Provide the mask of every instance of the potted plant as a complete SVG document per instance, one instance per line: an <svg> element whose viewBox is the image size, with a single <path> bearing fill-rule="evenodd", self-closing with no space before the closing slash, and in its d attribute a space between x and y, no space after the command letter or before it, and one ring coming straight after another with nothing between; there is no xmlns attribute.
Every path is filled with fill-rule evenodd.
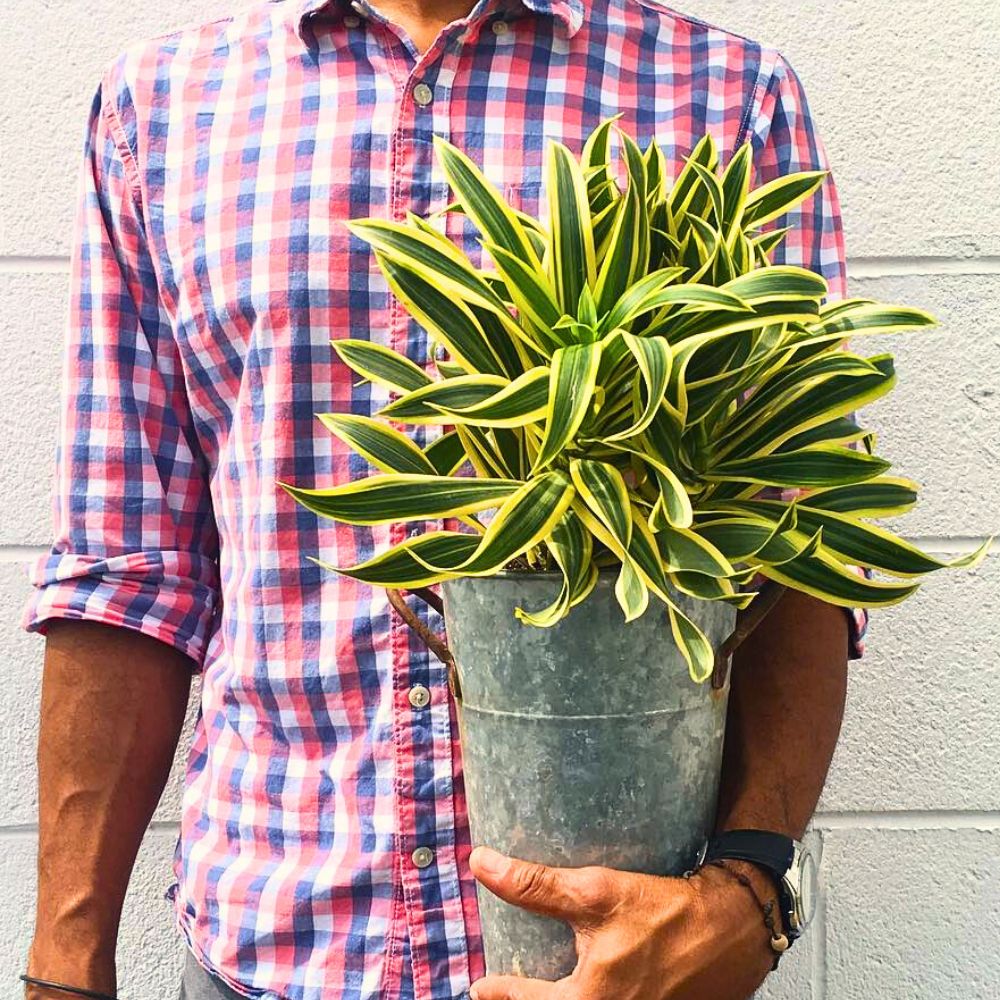
<svg viewBox="0 0 1000 1000"><path fill-rule="evenodd" d="M670 184L665 156L654 140L645 151L611 119L590 135L579 159L555 141L547 150L548 218L542 221L513 210L462 151L439 139L435 149L462 211L478 227L490 268L479 267L425 218L352 220L350 230L369 243L394 294L450 358L437 364L437 377L383 346L359 338L331 341L342 362L395 395L376 418L338 413L320 414L323 424L381 473L334 487L281 486L317 515L354 525L441 519L447 529L422 533L359 565L327 568L389 591L393 604L453 668L473 839L515 856L557 865L593 864L663 874L684 869L710 830L718 787L726 707L728 654L784 586L800 589L837 605L879 607L902 601L918 587L916 577L946 565L868 520L908 510L916 500L916 484L892 476L853 411L891 391L896 379L890 354L865 357L844 348L843 338L929 326L934 320L920 310L859 299L825 304L826 282L810 270L772 264L769 256L786 233L768 225L815 191L825 175L799 172L752 190L752 148L745 144L721 171L715 143L706 135ZM490 970L557 979L575 964L570 929L480 893L486 955ZM429 586L441 583L448 647L402 601L400 590L414 590L443 610ZM399 427L441 428L424 449ZM855 566L896 577L875 580ZM981 551L949 565L973 565Z"/></svg>

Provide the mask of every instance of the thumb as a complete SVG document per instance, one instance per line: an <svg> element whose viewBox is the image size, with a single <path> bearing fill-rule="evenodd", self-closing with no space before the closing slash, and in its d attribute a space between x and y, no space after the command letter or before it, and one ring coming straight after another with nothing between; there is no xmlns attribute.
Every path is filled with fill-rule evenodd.
<svg viewBox="0 0 1000 1000"><path fill-rule="evenodd" d="M553 1000L557 995L557 984L513 976L490 975L473 984L468 995L471 1000Z"/></svg>
<svg viewBox="0 0 1000 1000"><path fill-rule="evenodd" d="M608 911L613 904L611 887L600 868L559 868L512 858L486 847L475 847L470 857L470 867L477 880L504 901L536 913L561 919L573 924L587 923Z"/></svg>

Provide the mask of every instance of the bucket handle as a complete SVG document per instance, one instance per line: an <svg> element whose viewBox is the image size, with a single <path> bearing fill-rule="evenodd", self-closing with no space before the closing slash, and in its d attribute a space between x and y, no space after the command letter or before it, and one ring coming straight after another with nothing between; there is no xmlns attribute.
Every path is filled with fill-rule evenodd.
<svg viewBox="0 0 1000 1000"><path fill-rule="evenodd" d="M457 701L461 701L461 689L454 657L444 640L429 629L406 602L403 591L396 589L387 589L387 596L390 604L406 624L426 646L447 668L449 688ZM408 592L419 598L439 614L443 614L443 600L429 588L413 588Z"/></svg>
<svg viewBox="0 0 1000 1000"><path fill-rule="evenodd" d="M787 588L773 581L767 581L761 588L746 614L741 614L732 633L725 639L716 652L711 681L712 688L718 690L725 686L733 653L756 629L777 604ZM413 610L407 605L403 591L396 589L386 589L389 602L402 619L435 656L447 667L449 686L456 700L461 700L461 688L454 656L443 639L429 630ZM443 614L443 603L440 597L428 588L414 588L408 591L440 614Z"/></svg>

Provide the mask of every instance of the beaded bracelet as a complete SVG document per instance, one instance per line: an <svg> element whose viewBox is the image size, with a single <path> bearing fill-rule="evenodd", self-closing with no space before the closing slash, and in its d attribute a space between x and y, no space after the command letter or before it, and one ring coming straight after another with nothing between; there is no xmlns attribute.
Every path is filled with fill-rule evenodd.
<svg viewBox="0 0 1000 1000"><path fill-rule="evenodd" d="M89 1000L118 1000L118 998L106 993L45 980L21 974L20 980L26 984L55 992L60 992L79 997L89 998Z"/></svg>
<svg viewBox="0 0 1000 1000"><path fill-rule="evenodd" d="M727 859L716 859L705 863L725 872L748 890L763 913L765 925L770 935L770 946L775 955L772 967L772 971L776 970L782 956L790 946L790 941L787 935L777 927L775 917L776 901L772 899L765 902L758 895L750 879L741 872L729 868L725 863Z"/></svg>

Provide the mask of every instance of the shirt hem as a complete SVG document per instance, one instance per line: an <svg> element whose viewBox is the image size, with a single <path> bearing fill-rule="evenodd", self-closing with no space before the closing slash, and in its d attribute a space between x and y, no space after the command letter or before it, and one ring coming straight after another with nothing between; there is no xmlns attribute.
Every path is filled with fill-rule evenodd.
<svg viewBox="0 0 1000 1000"><path fill-rule="evenodd" d="M188 950L203 970L217 979L230 989L249 1000L289 1000L285 996L271 990L262 990L237 982L217 968L213 964L194 941L193 933L185 921L178 902L177 885L176 882L167 893L173 904L175 928L181 936Z"/></svg>

